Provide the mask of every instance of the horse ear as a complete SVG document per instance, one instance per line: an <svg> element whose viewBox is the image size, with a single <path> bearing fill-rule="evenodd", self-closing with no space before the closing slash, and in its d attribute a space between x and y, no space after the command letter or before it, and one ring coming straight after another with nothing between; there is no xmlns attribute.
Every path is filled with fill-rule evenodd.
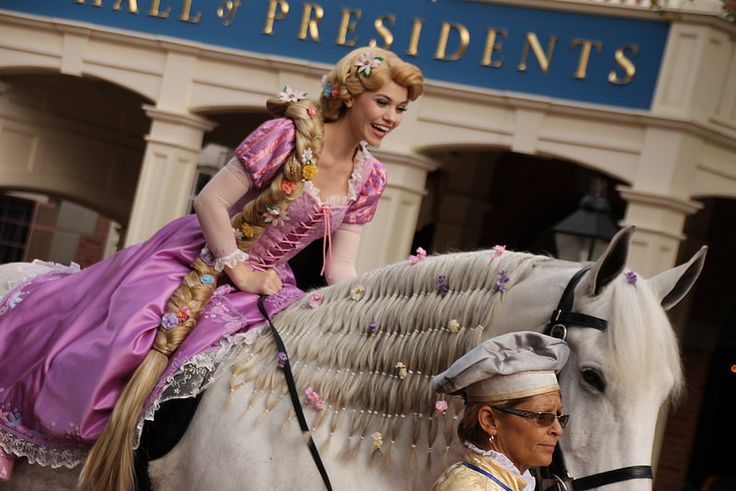
<svg viewBox="0 0 736 491"><path fill-rule="evenodd" d="M589 293L594 296L599 295L610 282L623 272L626 262L631 238L635 230L635 226L628 226L620 231L614 236L606 249L601 256L596 262L592 268L591 275L592 280L590 286Z"/></svg>
<svg viewBox="0 0 736 491"><path fill-rule="evenodd" d="M660 273L649 279L647 281L664 309L668 310L676 305L688 292L694 284L702 270L707 251L707 247L703 246L688 262L667 271Z"/></svg>

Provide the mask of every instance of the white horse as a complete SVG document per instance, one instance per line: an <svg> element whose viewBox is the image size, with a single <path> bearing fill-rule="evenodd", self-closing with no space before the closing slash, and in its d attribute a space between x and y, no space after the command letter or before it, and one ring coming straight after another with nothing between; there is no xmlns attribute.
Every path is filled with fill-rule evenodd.
<svg viewBox="0 0 736 491"><path fill-rule="evenodd" d="M683 265L646 280L624 269L633 228L619 232L597 263L580 264L520 253L483 251L432 256L416 264L394 264L317 292L325 295L321 305L310 307L311 293L273 319L286 344L303 406L334 490L426 490L447 464L458 459L462 450L454 434L463 402L451 400L444 415L434 412L438 396L431 391L430 378L484 339L513 330L544 330L573 275L587 266L573 290L572 312L584 315L566 326L572 356L560 376L564 406L572 418L560 442L569 473L576 479L621 468L650 465L659 408L682 389L682 376L677 340L664 311L681 300L697 279L705 257L705 248ZM325 489L297 424L271 334L265 329L252 344L242 344L235 364L222 364L184 437L170 453L150 465L149 472L155 490L238 490ZM19 462L8 489L72 489L78 470L45 470ZM628 480L602 485L606 491L652 489L651 479L629 476ZM304 394L310 386L326 404L320 412ZM606 329L584 327L586 315L609 322ZM557 325L552 333L564 336L564 330Z"/></svg>

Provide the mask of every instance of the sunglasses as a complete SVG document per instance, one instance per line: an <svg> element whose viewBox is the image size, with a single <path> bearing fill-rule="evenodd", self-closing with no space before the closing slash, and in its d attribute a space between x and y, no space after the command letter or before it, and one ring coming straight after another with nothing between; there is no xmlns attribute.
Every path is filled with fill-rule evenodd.
<svg viewBox="0 0 736 491"><path fill-rule="evenodd" d="M569 415L557 415L553 413L545 412L533 412L515 409L506 409L495 407L493 409L501 412L515 415L536 421L539 425L544 427L552 425L556 419L558 420L561 428L565 428L569 419Z"/></svg>

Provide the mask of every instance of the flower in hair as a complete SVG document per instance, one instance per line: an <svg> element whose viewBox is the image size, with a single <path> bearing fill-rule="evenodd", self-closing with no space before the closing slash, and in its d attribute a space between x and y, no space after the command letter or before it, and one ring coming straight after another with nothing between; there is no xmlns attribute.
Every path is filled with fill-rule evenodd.
<svg viewBox="0 0 736 491"><path fill-rule="evenodd" d="M506 246L504 245L495 245L491 250L491 261L501 257L506 251Z"/></svg>
<svg viewBox="0 0 736 491"><path fill-rule="evenodd" d="M201 283L205 285L210 285L214 284L215 280L214 276L213 276L209 274L204 274L199 277L200 284Z"/></svg>
<svg viewBox="0 0 736 491"><path fill-rule="evenodd" d="M266 212L263 213L264 222L268 224L280 225L289 220L285 212L281 212L280 208L274 205L266 205Z"/></svg>
<svg viewBox="0 0 736 491"><path fill-rule="evenodd" d="M415 265L426 258L427 254L425 250L421 247L416 248L416 255L409 255L408 260L411 265Z"/></svg>
<svg viewBox="0 0 736 491"><path fill-rule="evenodd" d="M379 56L373 56L373 54L369 52L360 55L355 65L357 68L357 73L361 74L366 77L370 76L372 70L380 65L384 58Z"/></svg>
<svg viewBox="0 0 736 491"><path fill-rule="evenodd" d="M635 272L633 271L628 271L630 272L625 273L626 280L628 284L632 285L636 285L637 280L638 278Z"/></svg>
<svg viewBox="0 0 736 491"><path fill-rule="evenodd" d="M371 436L373 440L373 450L376 451L380 450L383 445L383 436L381 432L374 432Z"/></svg>
<svg viewBox="0 0 736 491"><path fill-rule="evenodd" d="M447 280L447 275L439 275L436 279L435 284L438 289L440 295L443 299L449 291L449 286Z"/></svg>
<svg viewBox="0 0 736 491"><path fill-rule="evenodd" d="M304 180L309 181L313 180L316 177L317 173L317 166L313 164L308 164L310 165L305 165L302 169L302 176Z"/></svg>
<svg viewBox="0 0 736 491"><path fill-rule="evenodd" d="M288 359L288 357L286 353L281 351L277 353L277 364L279 368L284 368L285 365Z"/></svg>
<svg viewBox="0 0 736 491"><path fill-rule="evenodd" d="M504 293L508 291L507 283L511 278L506 270L501 270L497 276L496 285L499 292Z"/></svg>
<svg viewBox="0 0 736 491"><path fill-rule="evenodd" d="M307 112L310 118L310 119L314 119L316 112L312 107L307 107Z"/></svg>
<svg viewBox="0 0 736 491"><path fill-rule="evenodd" d="M287 179L284 179L281 184L281 189L285 194L290 195L294 192L295 189L297 184L294 182Z"/></svg>
<svg viewBox="0 0 736 491"><path fill-rule="evenodd" d="M447 401L443 400L437 400L435 404L435 415L444 415L448 409L448 405Z"/></svg>
<svg viewBox="0 0 736 491"><path fill-rule="evenodd" d="M351 295L352 300L358 301L362 299L364 295L365 291L365 287L362 285L358 285L352 289L350 297Z"/></svg>
<svg viewBox="0 0 736 491"><path fill-rule="evenodd" d="M176 314L177 319L182 322L186 322L191 316L191 310L187 307L181 307Z"/></svg>
<svg viewBox="0 0 736 491"><path fill-rule="evenodd" d="M451 333L455 333L459 332L460 328L460 324L456 319L452 319L448 324L447 330L451 332Z"/></svg>
<svg viewBox="0 0 736 491"><path fill-rule="evenodd" d="M161 323L162 327L166 330L172 329L172 328L178 326L179 320L176 314L171 312L168 312L163 315L161 319Z"/></svg>
<svg viewBox="0 0 736 491"><path fill-rule="evenodd" d="M283 102L288 103L293 102L297 102L307 97L307 93L296 90L291 88L287 86L284 86L279 94L279 99Z"/></svg>
<svg viewBox="0 0 736 491"><path fill-rule="evenodd" d="M369 323L368 328L368 332L369 334L373 334L377 332L378 326L377 322L374 320L373 320Z"/></svg>
<svg viewBox="0 0 736 491"><path fill-rule="evenodd" d="M327 75L322 76L322 85L323 87L322 94L326 99L335 98L339 95L340 84L335 82L335 83L328 81Z"/></svg>
<svg viewBox="0 0 736 491"><path fill-rule="evenodd" d="M395 366L395 367L398 371L398 376L401 380L405 379L408 373L407 371L407 367L401 362L397 362Z"/></svg>
<svg viewBox="0 0 736 491"><path fill-rule="evenodd" d="M310 298L310 299L308 304L310 308L314 309L318 307L322 304L324 297L324 295L320 293L314 293Z"/></svg>
<svg viewBox="0 0 736 491"><path fill-rule="evenodd" d="M247 223L242 223L240 226L238 231L239 231L243 238L250 240L251 239L255 236L255 232L251 225Z"/></svg>
<svg viewBox="0 0 736 491"><path fill-rule="evenodd" d="M302 162L306 165L315 164L314 155L312 148L306 148L302 154Z"/></svg>
<svg viewBox="0 0 736 491"><path fill-rule="evenodd" d="M213 267L216 261L214 255L206 245L200 250L199 258L208 266Z"/></svg>

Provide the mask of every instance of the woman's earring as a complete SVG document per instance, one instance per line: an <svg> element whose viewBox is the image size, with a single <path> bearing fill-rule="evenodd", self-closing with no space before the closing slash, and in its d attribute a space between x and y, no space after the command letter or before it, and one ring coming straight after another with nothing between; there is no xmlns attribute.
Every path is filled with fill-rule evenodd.
<svg viewBox="0 0 736 491"><path fill-rule="evenodd" d="M495 435L490 435L489 440L490 443L493 444L495 440Z"/></svg>

